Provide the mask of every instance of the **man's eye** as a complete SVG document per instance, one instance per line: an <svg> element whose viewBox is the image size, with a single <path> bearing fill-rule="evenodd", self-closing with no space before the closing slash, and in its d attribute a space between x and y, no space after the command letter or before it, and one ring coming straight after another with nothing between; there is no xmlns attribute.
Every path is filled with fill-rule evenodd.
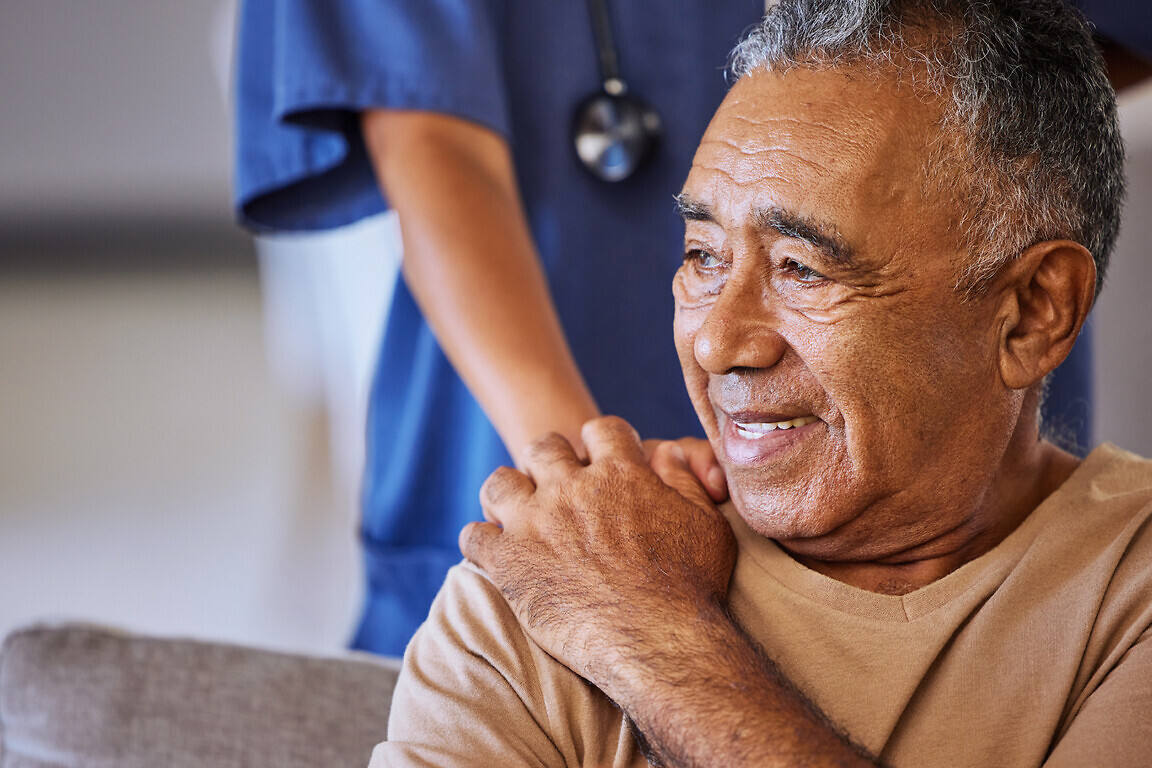
<svg viewBox="0 0 1152 768"><path fill-rule="evenodd" d="M805 265L792 259L787 259L784 266L786 270L800 282L811 283L816 283L826 279L824 275Z"/></svg>
<svg viewBox="0 0 1152 768"><path fill-rule="evenodd" d="M690 263L700 269L712 269L721 265L721 261L712 253L708 251L700 249L691 249L685 252L684 259L685 263Z"/></svg>

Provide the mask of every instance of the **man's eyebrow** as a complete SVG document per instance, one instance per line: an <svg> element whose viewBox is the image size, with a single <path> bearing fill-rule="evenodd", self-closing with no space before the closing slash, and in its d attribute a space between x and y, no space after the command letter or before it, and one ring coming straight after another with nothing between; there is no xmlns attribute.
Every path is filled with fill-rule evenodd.
<svg viewBox="0 0 1152 768"><path fill-rule="evenodd" d="M775 230L784 236L803 240L823 252L830 258L846 266L851 266L855 263L853 249L834 229L796 213L777 207L770 207L756 212L755 216L758 226Z"/></svg>
<svg viewBox="0 0 1152 768"><path fill-rule="evenodd" d="M758 227L772 229L787 237L803 240L824 253L830 258L847 266L853 266L855 261L853 249L834 229L796 213L776 206L756 211L755 218ZM711 207L705 203L694 200L686 193L682 192L675 197L676 210L684 221L715 222L715 216Z"/></svg>
<svg viewBox="0 0 1152 768"><path fill-rule="evenodd" d="M715 219L711 208L705 204L691 199L686 192L682 192L674 197L677 213L686 221L714 221Z"/></svg>

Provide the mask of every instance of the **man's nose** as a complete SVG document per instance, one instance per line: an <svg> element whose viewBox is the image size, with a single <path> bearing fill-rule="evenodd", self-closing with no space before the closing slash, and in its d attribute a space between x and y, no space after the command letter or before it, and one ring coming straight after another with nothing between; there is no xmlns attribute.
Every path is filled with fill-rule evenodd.
<svg viewBox="0 0 1152 768"><path fill-rule="evenodd" d="M779 331L779 319L771 289L752 272L741 275L732 275L722 289L697 332L694 342L694 353L700 366L711 374L723 374L739 368L766 368L778 363L788 345Z"/></svg>

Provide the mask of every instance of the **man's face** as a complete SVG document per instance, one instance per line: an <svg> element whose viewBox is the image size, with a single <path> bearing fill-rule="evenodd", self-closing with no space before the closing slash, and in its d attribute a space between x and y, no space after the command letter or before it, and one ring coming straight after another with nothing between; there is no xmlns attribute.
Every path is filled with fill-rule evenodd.
<svg viewBox="0 0 1152 768"><path fill-rule="evenodd" d="M680 200L686 221L685 260L674 281L676 342L691 397L729 480L733 500L750 527L799 553L830 559L895 557L972 518L1010 437L1019 401L1008 396L997 375L998 335L992 298L965 302L955 288L961 255L955 206L941 203L925 188L924 163L938 108L857 72L795 70L784 76L760 72L743 78L731 91L703 138Z"/></svg>

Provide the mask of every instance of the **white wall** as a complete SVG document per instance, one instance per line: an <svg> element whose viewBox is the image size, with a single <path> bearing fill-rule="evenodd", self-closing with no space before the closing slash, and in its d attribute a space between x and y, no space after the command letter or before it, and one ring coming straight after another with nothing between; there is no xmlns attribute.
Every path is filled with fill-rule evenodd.
<svg viewBox="0 0 1152 768"><path fill-rule="evenodd" d="M290 648L333 649L347 642L359 606L359 569L354 489L334 487L324 415L312 398L295 396L276 378L265 357L263 299L250 248L230 222L230 131L225 98L235 0L0 0L0 636L18 624L43 618L70 617L163 634L187 634ZM36 267L46 256L69 266L62 273ZM62 259L42 242L43 238L71 249Z"/></svg>
<svg viewBox="0 0 1152 768"><path fill-rule="evenodd" d="M278 387L264 358L260 285L252 269L141 274L9 276L0 279L0 636L19 624L42 619L75 618L155 633L199 636L288 648L332 650L347 643L358 608L360 564L353 499L337 494L329 464L323 412Z"/></svg>
<svg viewBox="0 0 1152 768"><path fill-rule="evenodd" d="M1152 291L1152 84L1124 96L1121 101L1122 128L1128 147L1129 196L1121 234L1106 284L1092 318L1096 335L1096 437L1135 451L1146 456L1152 456Z"/></svg>
<svg viewBox="0 0 1152 768"><path fill-rule="evenodd" d="M221 72L230 43L225 36L235 0L0 0L0 225L32 218L107 215L228 216L230 145Z"/></svg>

